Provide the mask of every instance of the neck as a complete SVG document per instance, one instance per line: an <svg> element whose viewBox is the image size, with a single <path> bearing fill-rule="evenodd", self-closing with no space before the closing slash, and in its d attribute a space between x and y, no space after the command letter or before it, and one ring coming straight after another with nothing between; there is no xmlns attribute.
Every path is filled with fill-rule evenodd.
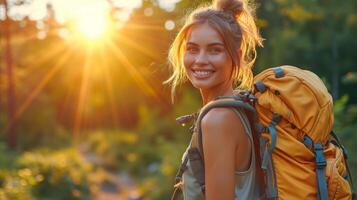
<svg viewBox="0 0 357 200"><path fill-rule="evenodd" d="M212 88L214 89L210 88L209 90L205 90L201 89L200 91L203 102L203 105L205 105L209 102L211 101L218 96L232 96L233 94L233 88L231 85L230 87L226 87L222 88L223 87Z"/></svg>

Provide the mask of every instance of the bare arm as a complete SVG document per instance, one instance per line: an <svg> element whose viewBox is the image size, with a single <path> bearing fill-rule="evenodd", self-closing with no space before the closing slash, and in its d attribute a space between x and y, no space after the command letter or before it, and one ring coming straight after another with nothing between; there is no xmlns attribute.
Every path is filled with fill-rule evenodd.
<svg viewBox="0 0 357 200"><path fill-rule="evenodd" d="M203 146L204 153L205 171L206 193L206 200L215 200L219 199L226 200L234 200L235 174L236 169L246 168L250 160L250 144L247 136L244 132L243 126L239 118L232 110L225 108L215 108L208 113L202 120ZM238 150L240 154L236 154Z"/></svg>

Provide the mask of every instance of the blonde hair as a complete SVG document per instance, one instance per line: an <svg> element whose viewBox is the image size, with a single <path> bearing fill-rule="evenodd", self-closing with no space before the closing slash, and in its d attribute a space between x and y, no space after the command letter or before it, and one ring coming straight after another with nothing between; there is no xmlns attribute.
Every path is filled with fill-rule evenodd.
<svg viewBox="0 0 357 200"><path fill-rule="evenodd" d="M170 83L172 87L171 93L172 95L172 99L174 99L176 87L187 80L185 69L183 65L183 60L186 41L189 32L194 25L199 24L207 23L221 35L225 45L225 47L233 62L233 67L232 78L234 82L234 87L238 87L242 89L246 89L250 90L252 86L253 78L252 68L256 58L256 45L262 46L262 38L255 23L255 8L252 3L247 0L214 0L212 5L198 8L191 13L186 20L186 22L177 35L172 44L169 51L168 59L171 65L173 72L170 78L164 82L165 84Z"/></svg>

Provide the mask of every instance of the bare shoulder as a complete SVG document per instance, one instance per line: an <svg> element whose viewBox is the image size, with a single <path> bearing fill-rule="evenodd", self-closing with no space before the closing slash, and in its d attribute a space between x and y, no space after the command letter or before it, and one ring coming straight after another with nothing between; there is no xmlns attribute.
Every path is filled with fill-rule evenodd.
<svg viewBox="0 0 357 200"><path fill-rule="evenodd" d="M230 134L232 133L237 134L237 132L242 132L243 128L242 123L240 119L233 109L229 108L214 108L208 112L203 118L201 122L202 129L204 133L211 133L220 132L223 134Z"/></svg>

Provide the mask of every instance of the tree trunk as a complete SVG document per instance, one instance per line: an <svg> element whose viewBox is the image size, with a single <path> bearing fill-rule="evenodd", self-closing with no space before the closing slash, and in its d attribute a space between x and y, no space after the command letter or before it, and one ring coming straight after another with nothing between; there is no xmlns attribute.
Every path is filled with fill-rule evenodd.
<svg viewBox="0 0 357 200"><path fill-rule="evenodd" d="M6 64L7 89L7 130L6 128L7 134L7 141L9 148L13 149L16 148L16 142L17 140L15 127L15 104L16 106L15 97L15 88L13 76L12 56L11 51L11 21L8 15L8 5L6 0L3 0L4 5L5 9L5 25L4 29L5 41L5 56L4 56Z"/></svg>

